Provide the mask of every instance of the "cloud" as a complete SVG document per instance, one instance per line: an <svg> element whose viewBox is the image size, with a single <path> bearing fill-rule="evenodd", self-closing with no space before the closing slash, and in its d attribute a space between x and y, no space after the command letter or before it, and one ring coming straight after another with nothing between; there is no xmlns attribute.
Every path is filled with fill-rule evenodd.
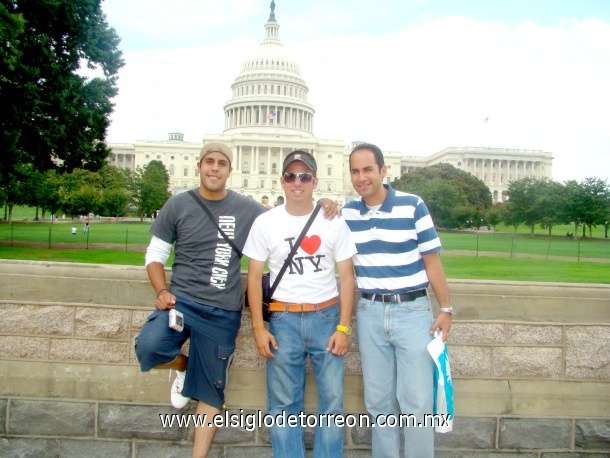
<svg viewBox="0 0 610 458"><path fill-rule="evenodd" d="M309 100L315 107L314 133L321 138L373 141L385 150L427 156L449 146L485 146L544 150L554 153L554 178L560 180L610 176L607 157L610 150L609 115L610 97L610 23L598 19L572 20L545 26L531 22L511 24L495 20L479 20L464 16L452 16L402 27L386 33L361 32L336 34L327 29L316 35L305 30L295 40L286 40L286 31L305 18L294 19L286 27L280 18L280 37L288 54L298 62L310 89ZM267 18L256 12L257 26L222 41L194 41L214 44L198 46L184 45L181 40L162 49L136 49L125 51L126 66L120 74L120 89L109 137L110 142L132 142L137 139L164 140L169 132L183 132L187 141L200 141L205 133L221 133L224 126L223 106L231 97L231 85L239 73L241 64L263 39L262 22ZM179 27L161 19L170 12L158 1L135 28L148 35L165 24L162 36L174 33L182 26L237 23L252 12L247 1L234 1L216 9L204 1L207 20L201 21L196 12L169 22L187 21Z"/></svg>

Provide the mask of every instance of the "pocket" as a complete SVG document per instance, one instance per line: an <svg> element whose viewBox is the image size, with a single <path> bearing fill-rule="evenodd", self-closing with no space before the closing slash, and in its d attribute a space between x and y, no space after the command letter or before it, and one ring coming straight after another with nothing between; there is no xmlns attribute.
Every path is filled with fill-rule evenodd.
<svg viewBox="0 0 610 458"><path fill-rule="evenodd" d="M228 370L232 361L234 352L236 347L234 345L230 346L217 346L216 349L217 367L216 376L214 384L218 389L224 389L225 387L228 374Z"/></svg>
<svg viewBox="0 0 610 458"><path fill-rule="evenodd" d="M156 310L152 312L151 315L148 316L146 321L148 322L153 320L159 316L162 312L162 310L158 309L154 309Z"/></svg>
<svg viewBox="0 0 610 458"><path fill-rule="evenodd" d="M357 304L357 311L359 312L365 312L372 302L370 300L362 298L360 298Z"/></svg>
<svg viewBox="0 0 610 458"><path fill-rule="evenodd" d="M400 302L400 307L407 310L412 311L428 312L432 309L430 300L428 296L425 296L418 298L413 301L405 302Z"/></svg>
<svg viewBox="0 0 610 458"><path fill-rule="evenodd" d="M325 320L330 321L335 321L339 319L339 310L338 304L334 305L318 311L319 315Z"/></svg>
<svg viewBox="0 0 610 458"><path fill-rule="evenodd" d="M281 320L286 313L290 313L288 312L282 311L280 312L270 312L269 321L270 322L275 322Z"/></svg>

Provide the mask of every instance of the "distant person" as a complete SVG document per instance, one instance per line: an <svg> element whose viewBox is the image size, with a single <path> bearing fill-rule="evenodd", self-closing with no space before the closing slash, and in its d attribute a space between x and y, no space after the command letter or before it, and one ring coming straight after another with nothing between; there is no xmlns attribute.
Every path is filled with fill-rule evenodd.
<svg viewBox="0 0 610 458"><path fill-rule="evenodd" d="M77 227L75 226L73 226L71 230L72 235L76 235L77 233Z"/></svg>
<svg viewBox="0 0 610 458"><path fill-rule="evenodd" d="M85 235L88 234L89 228L89 223L87 222L84 227L83 232Z"/></svg>
<svg viewBox="0 0 610 458"><path fill-rule="evenodd" d="M380 415L415 415L417 423L424 424L425 415L434 413L434 363L426 348L436 330L441 330L444 342L451 328L452 311L447 284L440 258L441 244L426 205L419 196L398 191L385 183L387 171L382 152L376 145L364 143L355 147L350 154L349 163L352 185L361 197L350 201L343 207L342 214L354 236L358 252L354 257L356 280L362 296L357 306L357 330L364 385L365 404L368 411L374 418ZM423 427L404 427L404 456L410 458L434 458L434 426ZM372 453L374 457L399 457L401 427L372 427ZM432 306L426 290L430 284L441 308L438 317L434 320Z"/></svg>

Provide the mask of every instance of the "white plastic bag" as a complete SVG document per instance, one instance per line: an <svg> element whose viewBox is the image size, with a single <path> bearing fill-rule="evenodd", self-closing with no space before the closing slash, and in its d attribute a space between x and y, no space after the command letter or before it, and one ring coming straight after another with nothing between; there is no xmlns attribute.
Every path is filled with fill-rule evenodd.
<svg viewBox="0 0 610 458"><path fill-rule="evenodd" d="M435 431L439 433L446 433L452 431L454 414L453 395L453 388L449 358L447 347L442 340L442 333L439 332L437 336L426 346L435 363L434 396L435 394L434 414L444 414L445 421L437 419L435 426Z"/></svg>

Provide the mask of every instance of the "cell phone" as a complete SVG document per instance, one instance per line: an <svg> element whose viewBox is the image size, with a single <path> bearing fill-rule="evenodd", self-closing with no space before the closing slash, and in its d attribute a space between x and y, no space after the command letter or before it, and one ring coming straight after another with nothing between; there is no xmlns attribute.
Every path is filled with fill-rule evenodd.
<svg viewBox="0 0 610 458"><path fill-rule="evenodd" d="M184 328L184 319L183 314L175 309L171 309L169 312L169 327L179 332L182 332Z"/></svg>

